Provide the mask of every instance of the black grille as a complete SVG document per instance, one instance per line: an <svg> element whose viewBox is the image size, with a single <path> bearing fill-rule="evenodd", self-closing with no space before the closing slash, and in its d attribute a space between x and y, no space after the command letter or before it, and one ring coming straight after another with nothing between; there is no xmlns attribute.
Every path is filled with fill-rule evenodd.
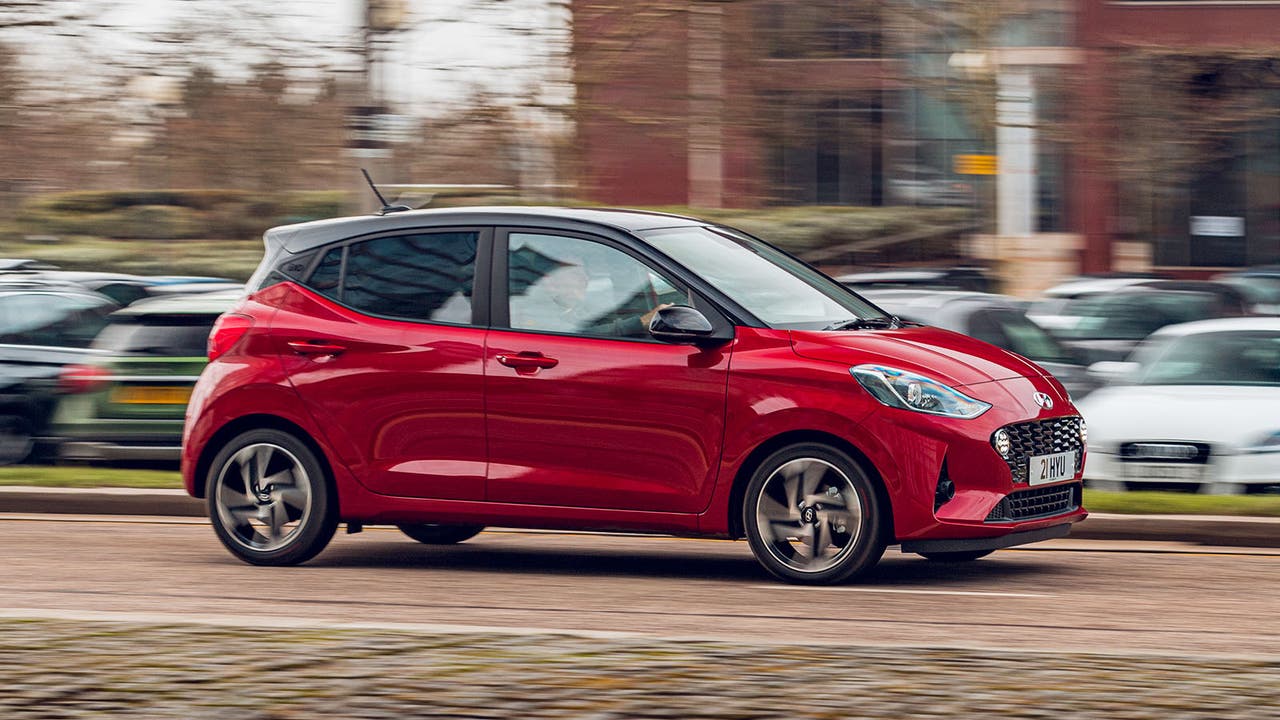
<svg viewBox="0 0 1280 720"><path fill-rule="evenodd" d="M1003 498L992 510L986 518L986 522L1009 522L1048 517L1074 511L1080 506L1081 484L1064 485L1016 491Z"/></svg>
<svg viewBox="0 0 1280 720"><path fill-rule="evenodd" d="M1123 461L1199 464L1207 464L1211 453L1210 445L1203 443L1169 442L1130 442L1119 445L1119 459Z"/></svg>
<svg viewBox="0 0 1280 720"><path fill-rule="evenodd" d="M1028 483L1028 459L1033 456L1075 451L1075 473L1079 473L1083 464L1084 456L1080 430L1082 419L1076 416L1010 425L1003 428L1009 433L1011 441L1011 452L1007 461L1015 483Z"/></svg>

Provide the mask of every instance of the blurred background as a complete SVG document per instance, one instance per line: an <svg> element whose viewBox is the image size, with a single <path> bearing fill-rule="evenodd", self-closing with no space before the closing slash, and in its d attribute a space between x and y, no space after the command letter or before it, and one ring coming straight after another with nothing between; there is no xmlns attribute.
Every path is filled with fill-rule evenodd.
<svg viewBox="0 0 1280 720"><path fill-rule="evenodd" d="M950 327L1023 354L1053 370L1080 400L1105 384L1137 382L1142 368L1119 365L1156 330L1187 321L1280 313L1280 6L1274 4L1084 0L356 0L252 2L247 0L0 0L0 392L0 463L47 457L79 461L173 461L188 387L203 365L202 336L261 258L261 233L270 226L376 209L358 169L367 168L391 200L419 207L501 203L625 205L694 214L740 227L792 251L907 319ZM1208 471L1170 475L1152 457L1134 482L1176 481L1233 491L1274 486L1272 480L1227 481ZM1265 323L1249 357L1261 368L1252 387L1280 388L1280 344ZM1131 432L1094 452L1111 453L1140 438ZM1280 427L1263 416L1257 432Z"/></svg>

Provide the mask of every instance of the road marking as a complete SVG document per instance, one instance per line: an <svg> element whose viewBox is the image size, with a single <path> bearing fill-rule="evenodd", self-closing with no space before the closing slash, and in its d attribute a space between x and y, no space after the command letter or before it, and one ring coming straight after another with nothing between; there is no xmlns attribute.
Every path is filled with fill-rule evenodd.
<svg viewBox="0 0 1280 720"><path fill-rule="evenodd" d="M932 590L896 588L860 587L824 587L785 585L752 585L754 589L841 592L880 593L897 594L934 595L1017 598L1037 598L1054 597L1047 594L968 591Z"/></svg>

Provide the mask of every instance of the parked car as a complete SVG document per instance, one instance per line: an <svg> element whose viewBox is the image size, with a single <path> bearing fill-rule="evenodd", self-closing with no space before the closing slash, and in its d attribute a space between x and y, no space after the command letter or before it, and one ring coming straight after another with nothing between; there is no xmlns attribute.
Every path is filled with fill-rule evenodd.
<svg viewBox="0 0 1280 720"><path fill-rule="evenodd" d="M143 300L113 313L92 346L103 355L93 362L67 368L62 377L66 393L61 397L50 430L61 440L57 456L67 460L110 462L121 461L179 461L184 412L193 385L206 363L208 337L216 318L234 304L243 293L235 290Z"/></svg>
<svg viewBox="0 0 1280 720"><path fill-rule="evenodd" d="M47 433L48 422L62 388L59 384L64 368L89 361L98 354L88 346L104 325L108 314L119 306L110 299L76 285L32 280L7 280L0 276L0 465L18 463L50 450L52 439Z"/></svg>
<svg viewBox="0 0 1280 720"><path fill-rule="evenodd" d="M905 288L947 290L964 290L978 292L992 292L995 288L995 280L984 267L952 267L948 268L904 268L877 270L840 275L835 279L856 292L875 289Z"/></svg>
<svg viewBox="0 0 1280 720"><path fill-rule="evenodd" d="M1280 319L1260 317L1210 320L1166 327L1151 336L1134 355L1132 362L1103 364L1094 371L1115 376L1116 384L1099 390L1081 403L1080 408L1089 423L1089 464L1085 474L1091 483L1111 489L1158 484L1180 484L1213 493L1235 493L1251 488L1280 485Z"/></svg>
<svg viewBox="0 0 1280 720"><path fill-rule="evenodd" d="M22 268L0 271L0 280L8 279L17 280L24 279L77 284L107 296L124 306L145 298L166 295L242 289L243 285L230 279L200 276L142 276L123 273L92 271L73 271L46 268L42 269Z"/></svg>
<svg viewBox="0 0 1280 720"><path fill-rule="evenodd" d="M1075 299L1063 312L1073 320L1053 332L1066 345L1079 351L1086 362L1122 361L1147 336L1164 326L1205 319L1242 316L1248 313L1248 302L1238 289L1220 282L1157 280L1130 286L1112 292Z"/></svg>
<svg viewBox="0 0 1280 720"><path fill-rule="evenodd" d="M1280 315L1280 266L1262 266L1220 275L1215 280L1237 287L1243 292L1251 306L1251 312L1260 315Z"/></svg>
<svg viewBox="0 0 1280 720"><path fill-rule="evenodd" d="M690 218L646 212L587 209L478 208L398 212L296 225L267 231L265 257L248 285L249 295L218 320L209 338L210 361L192 392L183 444L183 475L189 494L207 499L214 532L231 553L250 564L283 565L304 562L323 549L342 520L350 533L372 523L394 524L422 542L458 542L489 525L657 532L746 539L763 567L783 580L811 583L839 582L872 568L888 544L938 560L973 560L996 548L1064 535L1081 518L1082 422L1061 384L1026 359L965 336L936 328L908 327L805 264L745 234Z"/></svg>
<svg viewBox="0 0 1280 720"><path fill-rule="evenodd" d="M932 167L913 164L905 164L892 167L886 183L886 189L891 203L898 204L929 206L970 206L976 202L975 188L971 182L959 176L953 177L942 171Z"/></svg>
<svg viewBox="0 0 1280 720"><path fill-rule="evenodd" d="M1020 301L1007 296L973 292L914 290L871 290L861 294L878 306L906 320L962 333L1026 357L1052 373L1067 389L1073 399L1078 400L1099 387L1099 381L1089 375L1074 353L1060 343L1045 330L1028 319Z"/></svg>
<svg viewBox="0 0 1280 720"><path fill-rule="evenodd" d="M1028 317L1044 328L1052 331L1064 327L1069 327L1074 320L1073 316L1064 314L1065 308L1077 299L1105 294L1161 278L1150 273L1138 273L1134 274L1112 274L1076 277L1045 290L1040 298L1032 303L1027 310Z"/></svg>

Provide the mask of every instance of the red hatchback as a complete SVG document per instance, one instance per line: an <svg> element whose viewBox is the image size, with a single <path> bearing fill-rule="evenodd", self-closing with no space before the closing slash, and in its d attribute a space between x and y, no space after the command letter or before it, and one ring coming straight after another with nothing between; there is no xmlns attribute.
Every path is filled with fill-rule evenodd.
<svg viewBox="0 0 1280 720"><path fill-rule="evenodd" d="M207 501L213 526L228 550L251 564L280 565L304 562L323 549L341 521L353 532L368 524L393 524L421 543L458 543L490 525L589 530L621 530L746 539L763 567L781 579L817 584L843 581L873 566L889 544L936 560L971 560L1002 547L1062 536L1086 514L1080 503L1085 427L1060 382L1021 357L956 333L901 322L810 267L742 232L677 215L592 209L472 208L407 212L286 226L266 233L266 255L241 304L220 318L209 340L209 363L190 398L184 439L183 472L188 492Z"/></svg>

